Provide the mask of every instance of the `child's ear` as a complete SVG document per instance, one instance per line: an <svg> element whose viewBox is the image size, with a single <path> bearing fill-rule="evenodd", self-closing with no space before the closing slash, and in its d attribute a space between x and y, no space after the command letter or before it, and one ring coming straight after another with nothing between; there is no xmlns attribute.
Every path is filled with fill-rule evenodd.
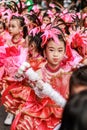
<svg viewBox="0 0 87 130"><path fill-rule="evenodd" d="M20 32L23 32L23 27L20 27Z"/></svg>
<svg viewBox="0 0 87 130"><path fill-rule="evenodd" d="M46 53L44 49L43 51L43 55L46 60Z"/></svg>
<svg viewBox="0 0 87 130"><path fill-rule="evenodd" d="M23 29L20 29L20 34L23 34Z"/></svg>
<svg viewBox="0 0 87 130"><path fill-rule="evenodd" d="M29 43L29 48L34 49L35 49L35 46L32 42L30 45Z"/></svg>
<svg viewBox="0 0 87 130"><path fill-rule="evenodd" d="M34 49L35 49L35 44L31 44L31 48Z"/></svg>

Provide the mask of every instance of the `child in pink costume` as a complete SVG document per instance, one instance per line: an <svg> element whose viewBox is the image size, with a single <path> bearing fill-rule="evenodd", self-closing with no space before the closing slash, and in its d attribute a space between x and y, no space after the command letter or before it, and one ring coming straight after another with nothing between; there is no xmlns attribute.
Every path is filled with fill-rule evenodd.
<svg viewBox="0 0 87 130"><path fill-rule="evenodd" d="M25 26L24 19L22 17L12 16L11 21L10 19L9 32L11 34L12 38L7 40L5 43L5 46L8 46L6 47L5 48L5 52L3 62L4 60L4 62L2 66L5 69L3 70L4 72L2 79L2 83L1 81L3 90L2 92L11 84L15 81L14 80L13 78L15 73L21 64L21 63L25 61L26 57L27 49L25 48L26 46L24 37L25 39L26 35L24 31L24 27L25 29L24 24ZM8 120L5 120L5 124L11 124L11 120L9 123ZM23 54L25 55L20 55Z"/></svg>
<svg viewBox="0 0 87 130"><path fill-rule="evenodd" d="M2 96L2 98L5 97L4 105L6 106L7 110L9 110L13 113L15 114L18 109L18 107L22 104L26 102L28 95L27 96L28 92L29 90L30 92L30 88L25 86L29 85L27 83L26 85L26 80L21 81L20 79L19 84L15 78L15 74L13 72L14 76L13 74L13 81L15 82L11 83L12 84L14 84L12 88L10 86L10 83L7 89L5 91ZM42 53L41 49L42 50L40 46L41 42L42 41L40 36L41 36L40 32L39 34L37 34L34 36L32 36L32 35L28 37L28 48L29 46L27 55L26 59L28 63L29 62L31 66L34 70L37 70L41 68L44 63L45 65L46 60L45 59L41 54ZM23 55L22 57L24 58ZM15 98L15 102L14 100ZM11 99L11 103L10 101ZM6 98L7 97L9 98ZM16 103L13 103L14 102Z"/></svg>
<svg viewBox="0 0 87 130"><path fill-rule="evenodd" d="M63 62L65 54L65 42L62 35L60 34L59 30L58 30L54 28L54 33L53 31L52 36L49 32L49 37L46 38L44 35L43 33L42 38L43 40L45 38L44 42L42 42L42 46L44 47L44 55L47 60L46 64L39 70L37 72L33 73L31 68L29 65L29 69L25 70L24 71L24 67L20 69L19 68L19 73L20 73L22 69L25 76L28 80L29 86L31 86L30 92L26 103L20 107L19 112L15 118L11 128L13 130L19 130L17 129L24 130L53 130L56 126L60 124L62 115L63 106L64 106L69 93L68 92L68 83L71 72L67 72L64 68L66 68L64 63ZM36 80L34 79L36 76ZM38 77L39 74L39 79Z"/></svg>
<svg viewBox="0 0 87 130"><path fill-rule="evenodd" d="M27 49L25 49L26 44L25 44L25 39L24 38L27 36L25 34L23 30L24 30L24 27L23 27L26 24L24 23L24 19L22 17L12 16L11 20L10 20L10 24L9 24L9 32L12 37L11 37L11 39L9 39L6 41L4 40L4 38L2 37L4 41L3 42L5 44L3 45L3 49L4 49L4 57L2 57L3 55L1 55L1 58L3 58L3 65L2 65L4 67L4 75L3 78L5 81L8 81L6 82L6 86L7 86L7 82L10 83L9 79L12 80L10 79L12 77L12 75L14 75L14 72L16 71L18 66L20 66L20 65L22 61L24 61L24 60L22 60L22 58L20 56L21 53L23 52L24 53L25 50L25 53L27 53ZM16 56L19 56L19 57L16 57ZM21 62L20 62L20 59L21 59ZM2 54L1 52L0 54ZM26 54L25 57L26 57ZM13 66L15 66L13 67ZM13 52L13 53L12 53ZM24 59L25 59L25 58ZM19 60L19 61L18 61ZM13 68L13 69L12 69Z"/></svg>
<svg viewBox="0 0 87 130"><path fill-rule="evenodd" d="M21 46L22 47L26 47L25 40L26 37L28 33L27 32L27 28L25 24L24 19L22 16L17 16L13 15L11 18L9 25L9 32L12 37L10 41L8 39L7 45L9 46L13 46L17 47Z"/></svg>

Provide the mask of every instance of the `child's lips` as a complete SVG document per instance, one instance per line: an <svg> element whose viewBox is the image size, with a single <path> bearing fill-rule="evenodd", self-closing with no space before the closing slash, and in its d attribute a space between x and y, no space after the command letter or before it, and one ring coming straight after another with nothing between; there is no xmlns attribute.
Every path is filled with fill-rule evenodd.
<svg viewBox="0 0 87 130"><path fill-rule="evenodd" d="M57 58L52 59L56 62L60 61L57 59L59 58Z"/></svg>
<svg viewBox="0 0 87 130"><path fill-rule="evenodd" d="M10 34L13 32L9 31Z"/></svg>

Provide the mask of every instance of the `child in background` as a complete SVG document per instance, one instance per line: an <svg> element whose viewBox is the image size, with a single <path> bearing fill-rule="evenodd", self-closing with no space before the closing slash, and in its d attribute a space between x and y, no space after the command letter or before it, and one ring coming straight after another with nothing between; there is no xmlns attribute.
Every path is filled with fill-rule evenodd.
<svg viewBox="0 0 87 130"><path fill-rule="evenodd" d="M40 68L41 66L42 68L42 64L44 64L46 60L45 59L43 56L43 51L41 47L41 41L42 43L41 34L43 33L39 33L34 36L33 35L29 36L28 37L28 56L27 61L31 64L32 68L36 70Z"/></svg>
<svg viewBox="0 0 87 130"><path fill-rule="evenodd" d="M24 18L22 17L12 16L12 17L9 24L9 32L12 37L11 39L6 42L6 43L9 47L14 46L17 48L25 48L26 46L25 39L27 35L27 29L24 22ZM13 114L9 113L8 114L4 122L4 124L9 125L11 125L13 118ZM7 87L12 81L11 82L9 77L11 76L9 76L10 74L7 75L3 75L5 76L3 77L6 82L5 83ZM15 57L14 59L16 59ZM8 60L9 62L9 59Z"/></svg>
<svg viewBox="0 0 87 130"><path fill-rule="evenodd" d="M0 22L0 35L4 32L5 28L5 23L1 21Z"/></svg>
<svg viewBox="0 0 87 130"><path fill-rule="evenodd" d="M4 10L6 11L2 12L2 20L5 24L6 31L8 31L10 19L11 19L12 12L8 9L9 10Z"/></svg>
<svg viewBox="0 0 87 130"><path fill-rule="evenodd" d="M42 55L42 51L41 44L42 40L40 36L41 36L41 33L38 34L37 33L34 37L33 35L29 36L28 37L28 48L27 59L26 57L27 62L29 62L32 67L35 71L41 68L46 61ZM11 93L7 93L7 91L8 91L8 87L7 89L4 93L6 93L8 94L5 96L9 98L6 100L5 98L5 101L4 106L5 104L6 102L6 105L6 107L9 111L9 108L11 112L15 114L18 109L18 105L16 106L17 99L19 103L19 107L24 101L25 103L27 99L24 97L23 92L26 91L28 92L29 87L26 87L26 80L22 82L20 81L18 85L18 82L15 82L14 89L13 88L9 90ZM9 96L10 96L12 101L12 99L14 100L14 96L16 95L16 102L14 101L16 103L13 104L12 102L12 104L8 101L10 101ZM15 80L15 75L14 78L13 80ZM20 94L19 91L19 87L20 89ZM16 89L15 91L15 87L17 87ZM2 97L3 99L3 94ZM21 98L21 103L20 101ZM9 106L7 105L8 104L9 104ZM7 102L8 102L7 104L6 101ZM17 75L16 76L17 78ZM25 93L26 95L26 92Z"/></svg>
<svg viewBox="0 0 87 130"><path fill-rule="evenodd" d="M36 27L41 25L41 24L38 18L34 12L31 14L27 14L26 17L27 21L26 19L27 22L28 32L28 35L32 29Z"/></svg>
<svg viewBox="0 0 87 130"><path fill-rule="evenodd" d="M11 37L10 35L9 32L6 31L6 27L4 22L2 21L0 21L0 37L2 37L4 41L4 43L7 42L8 38L10 41Z"/></svg>
<svg viewBox="0 0 87 130"><path fill-rule="evenodd" d="M51 24L51 16L50 18L49 14L45 13L44 14L42 18L42 24L41 28L44 29L45 29L47 25Z"/></svg>
<svg viewBox="0 0 87 130"><path fill-rule="evenodd" d="M43 24L47 25L51 23L51 17L49 17L49 14L45 13L44 13L42 21L42 25Z"/></svg>
<svg viewBox="0 0 87 130"><path fill-rule="evenodd" d="M62 61L63 61L65 54L65 42L62 35L61 34L60 35L58 30L56 30L56 34L52 32L52 35L46 40L45 38L45 43L41 44L44 48L44 55L47 61L45 65L39 70L37 72L42 80L45 82L46 82L52 86L52 92L51 89L48 84L45 88L45 91L42 85L43 84L38 84L38 81L33 83L32 85L33 89L31 89L30 94L28 97L27 101L23 106L23 108L19 109L19 113L16 115L15 119L11 128L13 130L19 130L17 129L24 130L30 130L28 129L35 130L53 130L57 125L57 127L60 125L62 112L65 100L66 99L68 98L68 84L69 78L71 74L67 72L64 69L64 65ZM57 100L61 100L64 99L61 105L57 103L56 97L58 94L59 93L61 95L59 99ZM42 86L42 89L34 90L35 86L38 86L38 88ZM52 36L56 35L55 36L55 37ZM53 93L56 92L56 94ZM42 37L44 36L43 34ZM50 94L49 92L50 89ZM51 96L52 93L52 98ZM28 71L27 69L26 71ZM28 80L30 80L29 78ZM55 31L55 28L54 29ZM26 124L28 125L25 125Z"/></svg>
<svg viewBox="0 0 87 130"><path fill-rule="evenodd" d="M83 26L86 30L87 28L87 16L85 16L85 18L83 20Z"/></svg>
<svg viewBox="0 0 87 130"><path fill-rule="evenodd" d="M20 108L18 108L21 104L25 103L27 99L26 96L23 96L27 94L27 98L28 97L28 93L30 90L30 88L26 86L26 84L27 86L26 81L21 82L21 80L19 83L17 82L10 83L14 85L14 90L13 88L10 88L10 91L9 89L9 85L8 88L3 92L8 94L5 96L9 98L5 98L8 100L5 100L6 105L4 104L5 105L7 110L9 111L10 108L11 113L17 114L16 113L16 111ZM40 34L41 33L37 34L34 36L32 35L28 37L28 53L27 60L31 65L34 70L40 69L45 62L45 60L43 56L42 55L41 43L42 41L41 37L40 37L42 33ZM5 122L6 125L7 123L9 124L8 125L12 123L9 123L8 122L8 119L6 119ZM11 102L9 102L10 100L13 101L11 105ZM15 87L16 87L18 88L15 89ZM12 80L15 81L15 79ZM19 90L20 88L20 92ZM3 95L2 96L3 98ZM10 105L7 105L8 104ZM10 121L10 118L9 119Z"/></svg>
<svg viewBox="0 0 87 130"><path fill-rule="evenodd" d="M9 32L12 37L10 42L9 40L7 43L9 46L13 46L18 47L19 46L26 47L25 39L27 35L28 34L26 24L25 26L24 18L20 16L12 16L12 17L9 24Z"/></svg>

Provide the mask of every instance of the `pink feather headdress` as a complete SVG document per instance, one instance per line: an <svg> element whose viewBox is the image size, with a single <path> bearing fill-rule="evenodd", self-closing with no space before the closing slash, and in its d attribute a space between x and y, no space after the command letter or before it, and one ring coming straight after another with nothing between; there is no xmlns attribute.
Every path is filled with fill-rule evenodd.
<svg viewBox="0 0 87 130"><path fill-rule="evenodd" d="M42 37L42 48L46 43L47 45L47 41L50 39L53 39L55 42L56 43L58 44L59 42L58 38L58 34L62 34L60 30L54 27L51 26L53 25L49 25L45 28L44 32L41 37Z"/></svg>
<svg viewBox="0 0 87 130"><path fill-rule="evenodd" d="M73 22L73 15L75 18L75 14L73 13L69 13L67 9L65 9L65 11L64 9L62 13L60 13L60 17L67 23L69 23Z"/></svg>
<svg viewBox="0 0 87 130"><path fill-rule="evenodd" d="M29 35L33 35L34 36L40 32L41 32L41 28L38 26L34 28L29 32Z"/></svg>

